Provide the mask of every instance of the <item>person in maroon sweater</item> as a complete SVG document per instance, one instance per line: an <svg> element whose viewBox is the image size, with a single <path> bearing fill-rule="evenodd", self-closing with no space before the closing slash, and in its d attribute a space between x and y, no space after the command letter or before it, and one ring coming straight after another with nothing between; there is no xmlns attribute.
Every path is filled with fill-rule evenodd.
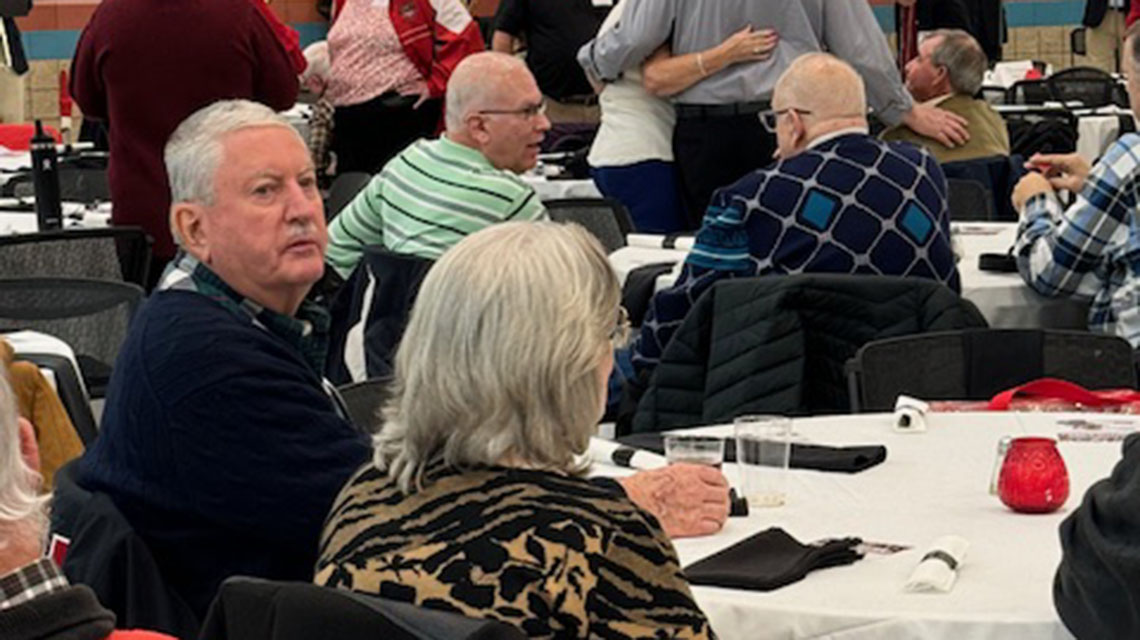
<svg viewBox="0 0 1140 640"><path fill-rule="evenodd" d="M162 154L163 147L176 126L194 111L221 98L245 98L261 102L278 111L292 107L299 89L298 73L270 17L248 0L102 0L81 35L72 63L71 93L85 116L107 122L110 140L109 182L113 204L112 224L142 226L155 240L151 279L155 280L175 251L168 224L171 200Z"/></svg>

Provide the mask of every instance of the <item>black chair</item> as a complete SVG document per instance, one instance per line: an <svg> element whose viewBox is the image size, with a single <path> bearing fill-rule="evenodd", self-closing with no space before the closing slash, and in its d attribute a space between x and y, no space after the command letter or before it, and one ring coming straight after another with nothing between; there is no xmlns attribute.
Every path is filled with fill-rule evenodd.
<svg viewBox="0 0 1140 640"><path fill-rule="evenodd" d="M1076 56L1083 56L1087 55L1087 30L1084 26L1073 29L1070 33L1070 66L1076 66Z"/></svg>
<svg viewBox="0 0 1140 640"><path fill-rule="evenodd" d="M0 236L0 273L4 278L27 277L75 277L127 282L144 287L148 284L153 240L141 227L123 226L94 229L72 229Z"/></svg>
<svg viewBox="0 0 1140 640"><path fill-rule="evenodd" d="M232 577L223 582L203 624L199 640L307 640L321 638L346 640L521 640L525 637L521 630L497 621L468 618L455 613L428 609L402 602L304 583L271 581L245 577Z"/></svg>
<svg viewBox="0 0 1140 640"><path fill-rule="evenodd" d="M366 380L347 384L337 387L337 392L344 411L349 419L360 431L370 434L378 432L383 423L379 411L389 394L390 378L374 378Z"/></svg>
<svg viewBox="0 0 1140 640"><path fill-rule="evenodd" d="M1025 173L1024 158L1018 155L1010 156L994 156L942 164L943 171L949 183L954 180L968 180L981 184L988 196L990 205L988 210L993 220L1003 221L1016 221L1019 213L1013 208L1010 196L1015 185ZM952 216L956 210L954 199L957 195L951 189L950 202Z"/></svg>
<svg viewBox="0 0 1140 640"><path fill-rule="evenodd" d="M1069 110L1050 108L1039 108L1013 112L1003 112L1002 116L1006 122L1011 145L1011 155L1018 155L1027 158L1036 153L1070 153L1075 151L1078 137L1078 118Z"/></svg>
<svg viewBox="0 0 1140 640"><path fill-rule="evenodd" d="M126 336L130 322L143 298L143 288L129 283L77 278L24 278L0 280L0 327L7 329L29 329L52 335L66 342L74 351L91 397L102 397L111 374L111 367Z"/></svg>
<svg viewBox="0 0 1140 640"><path fill-rule="evenodd" d="M186 602L169 584L146 543L137 533L117 506L107 494L87 490L76 483L78 459L63 466L56 474L51 516L51 532L70 541L61 568L72 583L90 586L103 605L115 613L117 625L121 628L139 628L163 632L181 638L195 638L199 628L199 620Z"/></svg>
<svg viewBox="0 0 1140 640"><path fill-rule="evenodd" d="M852 412L892 410L898 395L903 394L927 400L982 400L1004 390L1041 377L1061 378L1092 389L1136 387L1132 348L1128 342L1116 336L1084 332L1051 330L986 329L949 331L882 339L864 344L846 366Z"/></svg>
<svg viewBox="0 0 1140 640"><path fill-rule="evenodd" d="M628 210L617 199L605 198L585 198L581 199L558 199L543 201L551 219L558 222L574 222L580 224L598 238L607 252L612 252L626 246L626 235L633 231L633 224Z"/></svg>
<svg viewBox="0 0 1140 640"><path fill-rule="evenodd" d="M745 413L774 413L794 416L846 412L850 404L845 365L861 346L873 340L916 333L988 326L976 307L944 285L928 279L846 274L800 274L727 279L716 283L698 299L664 349L659 363L649 377L632 419L629 433L658 432L670 429L723 422ZM636 395L640 377L625 389ZM627 432L619 419L619 436Z"/></svg>
<svg viewBox="0 0 1140 640"><path fill-rule="evenodd" d="M1004 104L1007 90L1004 86L982 86L976 97L983 100L989 104L994 105Z"/></svg>
<svg viewBox="0 0 1140 640"><path fill-rule="evenodd" d="M1018 80L1006 91L1005 103L1011 105L1042 105L1046 102L1054 99L1047 83L1043 80Z"/></svg>
<svg viewBox="0 0 1140 640"><path fill-rule="evenodd" d="M373 378L386 378L392 375L394 357L420 286L434 261L416 256L391 252L381 246L368 246L351 276L340 289L332 303L330 313L332 318L325 376L336 385Z"/></svg>
<svg viewBox="0 0 1140 640"><path fill-rule="evenodd" d="M60 156L57 171L59 176L61 200L90 204L109 202L111 198L107 174L107 154L86 154L74 156ZM31 171L24 171L13 176L0 187L0 195L7 197L34 198L34 179Z"/></svg>
<svg viewBox="0 0 1140 640"><path fill-rule="evenodd" d="M949 212L952 221L990 221L994 219L993 206L993 197L982 183L974 180L950 178L947 179Z"/></svg>
<svg viewBox="0 0 1140 640"><path fill-rule="evenodd" d="M1045 80L1054 99L1063 103L1078 102L1084 107L1094 108L1112 104L1114 97L1114 87L1118 84L1112 76L1103 70L1089 67L1073 67L1054 74Z"/></svg>
<svg viewBox="0 0 1140 640"><path fill-rule="evenodd" d="M330 221L336 217L356 196L359 192L363 190L371 180L372 176L365 172L347 172L338 175L334 180L329 190L329 194L325 202L325 211L326 219Z"/></svg>

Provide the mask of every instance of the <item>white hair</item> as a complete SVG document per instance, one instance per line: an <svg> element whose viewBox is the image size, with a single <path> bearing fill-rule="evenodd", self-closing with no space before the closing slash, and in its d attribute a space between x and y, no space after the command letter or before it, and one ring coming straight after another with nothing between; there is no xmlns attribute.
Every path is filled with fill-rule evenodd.
<svg viewBox="0 0 1140 640"><path fill-rule="evenodd" d="M214 203L216 175L223 156L223 139L227 134L243 129L257 127L280 127L290 130L304 144L300 136L287 120L265 105L247 100L234 99L215 102L196 111L179 124L165 145L164 156L173 203L188 202L210 206ZM171 214L170 225L175 242L182 243Z"/></svg>
<svg viewBox="0 0 1140 640"><path fill-rule="evenodd" d="M538 468L577 472L575 457L585 451L596 426L604 392L598 376L617 322L620 288L600 243L579 225L548 222L515 222L494 225L467 237L443 255L425 277L396 356L393 392L383 410L385 425L374 440L376 464L406 491L423 486L425 469L436 460L461 469L500 464L506 459Z"/></svg>
<svg viewBox="0 0 1140 640"><path fill-rule="evenodd" d="M302 86L315 80L322 88L328 81L331 66L327 40L321 40L308 45L303 51L303 55L307 63L306 67L300 78Z"/></svg>
<svg viewBox="0 0 1140 640"><path fill-rule="evenodd" d="M22 530L26 536L39 537L46 531L46 505L49 496L39 494L41 476L27 465L21 452L18 418L15 397L7 378L4 368L0 366L0 533L0 549L7 547L9 540Z"/></svg>
<svg viewBox="0 0 1140 640"><path fill-rule="evenodd" d="M467 56L459 64L449 78L446 90L445 103L446 130L454 132L462 129L466 118L473 111L492 107L495 98L511 90L514 80L511 76L510 71L530 73L523 61L517 57L500 52L484 51Z"/></svg>

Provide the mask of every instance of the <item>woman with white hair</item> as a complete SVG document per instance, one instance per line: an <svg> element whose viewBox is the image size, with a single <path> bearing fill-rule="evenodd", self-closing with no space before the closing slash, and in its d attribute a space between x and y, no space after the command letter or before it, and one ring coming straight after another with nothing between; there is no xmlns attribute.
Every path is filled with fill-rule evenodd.
<svg viewBox="0 0 1140 640"><path fill-rule="evenodd" d="M383 411L385 425L374 441L375 457L351 479L336 500L323 532L315 582L323 585L369 593L517 625L532 637L640 637L705 638L713 636L683 577L673 545L656 518L640 508L615 484L586 481L580 461L602 412L615 339L621 341L627 329L618 285L599 242L575 224L503 223L472 234L442 256L425 278L397 355L394 392Z"/></svg>

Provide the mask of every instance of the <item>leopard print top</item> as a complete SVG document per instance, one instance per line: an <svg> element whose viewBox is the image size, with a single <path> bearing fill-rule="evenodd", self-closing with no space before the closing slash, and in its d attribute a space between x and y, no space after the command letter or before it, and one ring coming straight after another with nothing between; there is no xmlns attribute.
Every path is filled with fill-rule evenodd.
<svg viewBox="0 0 1140 640"><path fill-rule="evenodd" d="M620 490L579 478L544 471L494 468L463 472L439 468L429 471L426 489L407 495L370 463L352 477L335 502L323 532L315 580L316 584L378 595L415 604L513 624L534 638L715 638L706 619L694 601L672 544L654 517L634 505Z"/></svg>

